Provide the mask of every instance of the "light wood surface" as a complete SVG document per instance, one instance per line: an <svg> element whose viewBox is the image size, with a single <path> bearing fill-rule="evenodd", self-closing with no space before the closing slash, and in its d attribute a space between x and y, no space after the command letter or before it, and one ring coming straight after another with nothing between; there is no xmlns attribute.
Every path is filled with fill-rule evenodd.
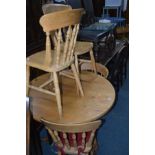
<svg viewBox="0 0 155 155"><path fill-rule="evenodd" d="M72 25L79 24L81 19L82 18L78 18L81 17L83 13L83 9L73 9L71 10L66 10L54 12L47 14L43 15L40 19L40 21L39 21L43 28L44 32L49 32L53 30L60 29L58 28L66 27L70 25L70 26Z"/></svg>
<svg viewBox="0 0 155 155"><path fill-rule="evenodd" d="M63 116L60 120L58 113L56 101L54 97L47 94L44 94L34 90L30 90L30 96L32 96L32 101L31 108L33 115L34 119L40 121L41 118L51 122L66 124L75 123L80 123L92 121L97 119L103 116L109 111L112 106L114 102L115 96L115 92L113 87L110 82L103 77L90 72L82 72L80 77L82 82L83 90L84 88L85 95L84 97L80 97L76 95L76 92L75 81L69 78L60 76L62 83L62 100L63 112ZM45 74L33 80L34 85L39 85L48 79L50 76L49 74ZM45 88L50 90L50 87Z"/></svg>
<svg viewBox="0 0 155 155"><path fill-rule="evenodd" d="M79 65L81 62L80 58L79 60L78 57L79 56L89 52L90 56L91 64L93 69L95 73L97 73L96 70L96 65L94 56L93 51L93 44L94 43L90 42L77 41L75 47L75 63L77 70L78 74L79 72ZM87 60L82 59L83 62L87 62Z"/></svg>
<svg viewBox="0 0 155 155"><path fill-rule="evenodd" d="M108 77L109 73L109 71L107 67L99 63L96 63L96 72L102 76L106 78ZM80 68L81 71L94 71L94 69L92 65L90 60L86 61L88 62L82 62L84 61L80 60L81 61Z"/></svg>
<svg viewBox="0 0 155 155"><path fill-rule="evenodd" d="M91 42L81 41L77 41L76 43L75 50L75 54L78 55L84 54L91 50L92 50L93 46L93 43Z"/></svg>

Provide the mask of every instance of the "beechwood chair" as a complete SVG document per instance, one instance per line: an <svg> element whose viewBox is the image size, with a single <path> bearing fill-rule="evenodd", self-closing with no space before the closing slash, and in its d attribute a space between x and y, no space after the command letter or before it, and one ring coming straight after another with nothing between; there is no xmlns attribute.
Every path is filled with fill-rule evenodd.
<svg viewBox="0 0 155 155"><path fill-rule="evenodd" d="M77 124L60 124L49 122L43 119L41 121L45 126L49 133L55 145L58 149L58 155L66 155L64 154L73 155L94 155L95 147L96 143L95 134L96 130L98 129L101 124L101 120L96 121L92 122Z"/></svg>
<svg viewBox="0 0 155 155"><path fill-rule="evenodd" d="M81 83L78 75L76 69L74 62L74 50L77 36L79 27L80 20L82 13L82 9L75 9L73 10L66 10L45 15L40 18L40 23L43 28L43 30L46 34L46 49L43 51L38 52L28 57L26 62L27 68L27 95L29 88L48 94L57 96L56 97L58 109L58 111L61 118L62 114L62 104L59 83L58 74L59 72L68 68L70 66L72 70L76 81L77 86L81 94L81 96L85 96L84 95ZM29 80L30 74L30 67L36 68L47 72L51 74L50 78L42 84L39 86L35 86L31 84ZM54 32L55 36L57 36L57 43L53 45L55 46L53 50L51 48L50 36L52 31ZM53 80L55 92L52 92L46 89L45 90L45 86L52 82ZM66 32L65 36L62 35L62 30L65 28ZM62 45L62 41L63 39L63 43Z"/></svg>
<svg viewBox="0 0 155 155"><path fill-rule="evenodd" d="M78 74L79 72L79 67L80 63L84 62L88 62L86 61L88 60L82 59L77 58L81 55L88 53L89 53L92 67L94 72L96 73L96 69L95 60L93 52L93 43L91 42L81 41L77 41L75 45L75 53L74 51L75 59L75 64ZM69 10L73 8L69 5L57 4L50 3L48 4L44 4L42 7L43 13L46 14L50 13L64 10ZM52 37L53 43L57 43L56 42Z"/></svg>

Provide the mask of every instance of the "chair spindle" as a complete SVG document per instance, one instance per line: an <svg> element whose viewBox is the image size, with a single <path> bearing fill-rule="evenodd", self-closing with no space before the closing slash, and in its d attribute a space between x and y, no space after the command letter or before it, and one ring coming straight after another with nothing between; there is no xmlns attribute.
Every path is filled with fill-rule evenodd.
<svg viewBox="0 0 155 155"><path fill-rule="evenodd" d="M70 38L72 30L71 31L71 26L69 26L67 31L65 43L64 48L63 59L63 63L65 63L67 55L69 43Z"/></svg>
<svg viewBox="0 0 155 155"><path fill-rule="evenodd" d="M75 35L73 40L73 44L71 52L73 52L71 54L71 58L72 58L75 51L75 47L77 35L79 30L79 24L78 24L76 25L75 26Z"/></svg>
<svg viewBox="0 0 155 155"><path fill-rule="evenodd" d="M85 148L85 143L86 133L84 131L82 134L82 148Z"/></svg>
<svg viewBox="0 0 155 155"><path fill-rule="evenodd" d="M65 133L63 133L63 137L65 142L65 146L69 149L70 149L69 140L68 142L67 134Z"/></svg>
<svg viewBox="0 0 155 155"><path fill-rule="evenodd" d="M49 64L49 62L50 64L52 60L51 49L50 35L50 33L48 32L46 32L46 50L45 59L45 63Z"/></svg>
<svg viewBox="0 0 155 155"><path fill-rule="evenodd" d="M63 147L63 145L57 131L55 130L54 129L54 134L57 140L57 142L59 146L59 147Z"/></svg>
<svg viewBox="0 0 155 155"><path fill-rule="evenodd" d="M91 133L90 137L87 143L86 142L86 147L90 147L92 144L94 138L95 132L95 131L94 129Z"/></svg>
<svg viewBox="0 0 155 155"><path fill-rule="evenodd" d="M58 41L57 42L56 55L56 65L59 65L60 61L59 63L60 59L60 54L61 46L60 48L61 44L61 38L62 32L61 34L61 29L59 29L58 32L57 37Z"/></svg>
<svg viewBox="0 0 155 155"><path fill-rule="evenodd" d="M76 134L73 133L72 135L73 143L74 147L77 148L77 143L76 138Z"/></svg>

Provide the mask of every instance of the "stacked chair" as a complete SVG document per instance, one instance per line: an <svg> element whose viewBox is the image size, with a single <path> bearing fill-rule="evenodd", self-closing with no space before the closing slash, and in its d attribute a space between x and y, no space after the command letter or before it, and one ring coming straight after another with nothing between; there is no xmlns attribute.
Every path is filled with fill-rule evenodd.
<svg viewBox="0 0 155 155"><path fill-rule="evenodd" d="M79 59L79 55L80 56L84 54L89 53L91 61L92 66L95 73L96 73L96 69L95 60L93 53L93 43L91 42L81 41L77 41L75 45L75 54L74 52L75 58L75 63L78 74L79 72L79 64L85 62L90 62L84 59ZM67 10L72 9L70 5L53 4L52 3L50 4L46 4L42 6L43 13L46 14L54 12L63 10Z"/></svg>
<svg viewBox="0 0 155 155"><path fill-rule="evenodd" d="M60 88L58 74L62 71L70 67L73 72L74 78L76 82L77 87L82 97L84 95L81 83L75 66L74 59L74 50L76 42L76 40L79 28L80 19L82 15L82 9L76 9L74 10L66 10L48 14L41 17L40 22L41 26L42 26L44 31L46 34L46 48L44 51L40 51L28 57L26 62L27 68L26 66L27 78L27 93L28 95L29 89L29 88L48 94L57 96L56 97L58 109L58 111L61 118L62 116L62 105ZM51 75L49 79L39 86L36 86L32 85L29 79L30 77L30 67L36 68L47 72ZM53 80L54 86L54 92L48 91L50 90L45 89L45 86L52 82ZM54 32L54 38L53 38L55 41L54 48L52 51L51 46L50 35L53 34ZM62 33L65 28L66 34Z"/></svg>

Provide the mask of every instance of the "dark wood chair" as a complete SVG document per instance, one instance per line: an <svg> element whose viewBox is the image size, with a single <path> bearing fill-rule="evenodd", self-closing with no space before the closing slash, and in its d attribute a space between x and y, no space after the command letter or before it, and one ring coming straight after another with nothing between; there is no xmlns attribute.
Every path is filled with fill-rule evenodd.
<svg viewBox="0 0 155 155"><path fill-rule="evenodd" d="M118 92L120 87L123 85L123 81L126 77L127 73L127 66L129 55L129 46L128 42L124 40L121 47L117 50L119 50L117 53L107 65L107 67L109 70L109 74L108 78L115 88L116 92Z"/></svg>

